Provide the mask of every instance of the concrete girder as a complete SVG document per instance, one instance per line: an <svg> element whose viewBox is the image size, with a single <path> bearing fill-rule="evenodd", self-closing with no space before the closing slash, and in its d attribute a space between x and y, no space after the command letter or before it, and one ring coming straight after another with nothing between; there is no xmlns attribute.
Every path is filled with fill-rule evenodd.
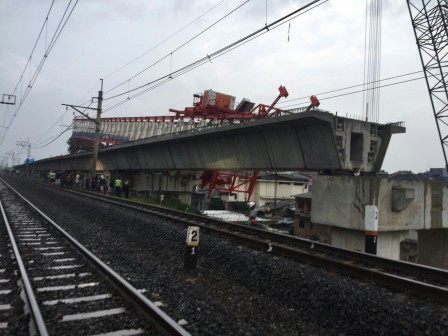
<svg viewBox="0 0 448 336"><path fill-rule="evenodd" d="M275 171L298 170L336 170L372 172L380 170L392 133L404 133L404 127L393 125L383 125L335 116L331 113L319 111L311 111L301 113L234 124L218 127L206 127L194 130L144 139L113 146L100 150L98 156L97 170L271 170ZM91 154L68 155L36 161L31 164L33 169L42 170L56 169L88 171L92 160Z"/></svg>

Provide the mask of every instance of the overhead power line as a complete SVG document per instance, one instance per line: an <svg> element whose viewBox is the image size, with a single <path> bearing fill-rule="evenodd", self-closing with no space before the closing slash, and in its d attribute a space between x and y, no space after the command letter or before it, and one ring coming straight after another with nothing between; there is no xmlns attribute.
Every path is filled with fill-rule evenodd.
<svg viewBox="0 0 448 336"><path fill-rule="evenodd" d="M226 0L221 0L221 1L197 17L169 36L137 57L107 75L103 76L104 79L109 77L113 75L139 59L155 49L175 36L182 31L207 14L218 6ZM81 103L85 98L97 85L100 80L98 80L92 88L80 99L80 103L77 105L85 105L90 101L86 101ZM106 93L126 83L130 83L130 78L124 82L115 86L111 89L105 92Z"/></svg>
<svg viewBox="0 0 448 336"><path fill-rule="evenodd" d="M68 130L72 128L74 121L70 125L59 134L44 141L36 147L31 147L34 149L39 149L45 147L53 142L61 136ZM327 100L349 95L361 93L369 89L363 88L364 89L353 91L347 92L342 94L326 97L320 98L319 96L319 100ZM347 87L316 94L318 95L322 95L335 92L344 91L348 89L359 87L365 87L366 83L361 83L363 84L359 84ZM419 77L411 79L388 84L378 86L378 88L382 88L411 82L417 80L424 79L424 77ZM379 82L402 77L414 74L420 73L423 71L415 71L417 72L406 73L408 74L399 75L379 80ZM282 109L298 107L310 104L309 103L308 100L302 103L298 103L290 105L284 106L283 105ZM281 102L284 103L293 101L309 99L310 94L306 96ZM49 143L42 144L47 141Z"/></svg>
<svg viewBox="0 0 448 336"><path fill-rule="evenodd" d="M47 141L47 143L43 144L42 143L35 147L32 147L32 149L40 149L45 147L49 145L55 141L59 138L67 131L72 128L73 125L75 121L74 119L72 123L68 126L59 134L44 141Z"/></svg>
<svg viewBox="0 0 448 336"><path fill-rule="evenodd" d="M74 122L74 119L71 124L66 127L60 134L51 137L42 141L39 140L43 139L43 135L38 141L40 141L34 148L32 149L39 149L45 147L53 142L68 130L73 126ZM64 113L50 128L46 133L47 134L52 129L61 121L64 116ZM85 108L83 112L86 112L89 107L93 104L92 100L89 105Z"/></svg>
<svg viewBox="0 0 448 336"><path fill-rule="evenodd" d="M326 100L341 97L358 93L362 93L370 89L368 88L362 88L364 89L343 93L344 94L335 95L327 97L319 97L319 101ZM426 77L419 77L411 79L383 85L378 85L377 88L383 88L400 84L402 84L418 80L424 79ZM309 105L309 102L302 102L304 103L300 103L284 106L282 108L283 110L287 108L291 108L305 105ZM326 93L341 91L346 89L347 88L343 89L340 89L329 91ZM349 87L352 88L366 85L364 84L360 84L358 85ZM308 98L310 97L308 96L303 98L303 99ZM380 80L376 82L380 82L382 80ZM296 100L300 99L299 97L298 99L294 99ZM316 95L320 95L322 94L318 94Z"/></svg>
<svg viewBox="0 0 448 336"><path fill-rule="evenodd" d="M372 83L360 83L362 84L357 84L355 85L342 88L328 91L319 93L314 94L319 96L340 91L343 91L361 86L365 86ZM416 74L421 73L423 72L421 71L416 71L414 72L408 73L400 75L392 76L387 78L376 80L379 82L385 81L398 78ZM310 95L309 95L301 97L292 99L284 100L280 101L282 102L278 102L278 105L289 103L293 101L301 100L305 99L309 99ZM370 89L371 88L365 88L364 92Z"/></svg>
<svg viewBox="0 0 448 336"><path fill-rule="evenodd" d="M129 98L135 98L165 83L206 63L215 58L219 57L228 52L256 38L269 31L274 29L287 22L280 22L286 18L291 20L304 13L302 12L292 17L290 17L303 9L302 8L292 13L291 13L284 17L249 35L244 38L237 41L226 47L221 49L214 53L205 57L198 61L191 63L192 67L187 66L177 70L176 71L149 83L146 83L143 87L153 84L152 86L148 87L144 90L136 93L127 99L103 111L104 112L112 109L129 101ZM364 90L359 90L351 92L319 99L323 100L329 99L366 91ZM404 81L381 86L379 87L385 87L408 82L420 79L420 78L413 79ZM329 93L348 89L366 84L362 84L326 92ZM139 87L125 92L119 95L124 95L137 90L142 87ZM306 6L306 7L310 6L320 1L314 1ZM67 131L71 126L71 125L61 133L58 137ZM408 75L408 74L388 78L396 78ZM108 100L117 97L117 96L106 98ZM309 8L304 12L306 12L316 7ZM303 105L301 104L294 104L292 106ZM49 143L40 147L39 148L45 147ZM410 74L418 73L421 71L418 71ZM170 75L174 73L174 77ZM301 98L297 98L296 100L301 99ZM199 62L203 60L205 62ZM308 98L307 96L302 98ZM123 83L129 82L127 81Z"/></svg>
<svg viewBox="0 0 448 336"><path fill-rule="evenodd" d="M30 63L35 50L44 29L47 25L49 16L53 7L55 0L53 0L51 4L48 12L45 19L40 31L36 40L33 48L26 64L18 81L15 88L14 89L13 94L16 94L18 88L28 67Z"/></svg>
<svg viewBox="0 0 448 336"><path fill-rule="evenodd" d="M227 0L221 0L221 1L188 23L165 39L160 42L131 61L104 77L109 77L126 67L158 47L194 23L214 9L221 4ZM44 135L37 140L38 144L34 149L42 148L52 143L55 139L52 137L42 140L55 126L57 126L64 116L65 111L58 119L44 134ZM97 85L99 81L99 79L95 84L80 100L79 105L84 105L90 102L89 107L92 103L91 100L81 103ZM57 138L68 130L68 128L63 131L63 132L56 136ZM193 38L188 41L190 41L202 34L205 30ZM220 20L214 23L214 25L218 22L222 20L222 17ZM211 26L206 29L207 31ZM185 45L189 42L182 44ZM180 49L179 46L176 50ZM244 3L246 3L251 0L249 0ZM229 14L225 15L228 16Z"/></svg>
<svg viewBox="0 0 448 336"><path fill-rule="evenodd" d="M128 95L127 99L103 111L104 112L108 111L128 101L132 98L134 98L156 87L165 83L174 78L184 74L216 58L221 56L234 49L278 27L287 22L287 19L291 20L328 1L329 0L324 0L321 4L315 5L322 0L314 0L306 5L265 26L250 34L194 62L147 83L137 87L115 95L104 99L105 100L110 100L124 95ZM129 93L143 89L144 88L148 88L144 91L138 93L131 97L129 97ZM146 87L153 85L149 88Z"/></svg>
<svg viewBox="0 0 448 336"><path fill-rule="evenodd" d="M251 41L253 39L264 34L269 31L269 29L273 30L282 24L281 22L287 18L293 16L291 19L303 14L308 11L316 7L308 8L312 5L322 0L316 0L305 6L274 22L269 25L267 25L258 31L250 35L247 40L241 39L238 41L239 45L234 43L228 48L224 48L220 50L221 54L220 55L215 53L207 57L207 62L211 59L216 58L234 49L239 46ZM196 66L190 68L186 67L175 73L170 74L167 79L158 83L152 87L136 94L106 110L103 110L103 113L109 110L125 103L129 100L139 96L154 88L163 84L172 79L192 70L197 67L204 63L200 63L196 62ZM243 3L230 12L207 28L174 50L175 52L190 42L232 13L246 4L249 0L248 0ZM35 149L45 147L57 139L50 138L41 142L42 146L39 147L35 147ZM57 137L61 136L64 133L69 129L67 128L61 133ZM128 90L125 94L130 94L128 93L136 90ZM299 14L295 16L293 15L299 12L304 12ZM128 80L122 83L122 84L130 82ZM44 145L43 143L47 141L51 141ZM259 36L254 36L260 32L262 33L257 35ZM114 89L112 89L107 92L109 92ZM325 2L329 0L325 0Z"/></svg>
<svg viewBox="0 0 448 336"><path fill-rule="evenodd" d="M19 103L14 112L8 123L5 119L5 126L7 122L7 126L0 131L1 133L0 145L2 144L5 137L8 131L19 112L35 83L50 53L57 41L60 35L71 15L78 2L78 0L71 6L73 0L70 0L60 21L51 39L49 44L45 46L46 48L41 60L39 64L31 78L24 92L20 98ZM43 29L48 21L48 17L51 11L54 1L53 1L44 23L44 25L39 33L38 38L33 48L33 50L30 56L27 64L24 70L14 91L15 94L20 84L23 80L23 76L29 64L30 71L31 73L31 61L34 51L42 33Z"/></svg>
<svg viewBox="0 0 448 336"><path fill-rule="evenodd" d="M161 62L169 57L172 57L173 54L178 51L185 46L190 43L198 37L203 34L217 24L235 12L251 0L246 0L245 2L239 5L231 11L197 34L182 44L178 47L156 61L149 66L145 68L126 80L119 84L113 87L104 93L106 94L125 84L130 82L130 81Z"/></svg>
<svg viewBox="0 0 448 336"><path fill-rule="evenodd" d="M113 71L107 75L102 77L103 78L105 79L109 77L118 72L147 54L155 49L175 36L181 32L194 23L207 14L217 7L226 0L221 0L221 1L191 21L175 32L152 47L124 65Z"/></svg>

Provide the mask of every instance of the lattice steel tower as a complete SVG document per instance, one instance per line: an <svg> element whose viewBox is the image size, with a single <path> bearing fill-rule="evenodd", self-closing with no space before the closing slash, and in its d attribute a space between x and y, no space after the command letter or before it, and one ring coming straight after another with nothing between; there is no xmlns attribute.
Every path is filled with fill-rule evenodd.
<svg viewBox="0 0 448 336"><path fill-rule="evenodd" d="M448 17L448 8L446 0L407 0L409 11L422 64L430 97L432 107L443 152L446 169L448 169L447 151L448 141L448 100L447 79L448 29L447 25Z"/></svg>

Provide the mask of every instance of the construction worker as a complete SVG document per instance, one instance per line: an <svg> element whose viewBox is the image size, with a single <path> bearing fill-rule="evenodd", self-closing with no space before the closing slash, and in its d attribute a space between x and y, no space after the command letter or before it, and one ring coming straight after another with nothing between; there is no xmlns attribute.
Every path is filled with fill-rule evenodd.
<svg viewBox="0 0 448 336"><path fill-rule="evenodd" d="M129 198L129 195L130 183L128 178L125 178L123 186L123 190L125 194L125 198Z"/></svg>
<svg viewBox="0 0 448 336"><path fill-rule="evenodd" d="M55 184L56 173L52 170L51 170L48 175L50 184Z"/></svg>
<svg viewBox="0 0 448 336"><path fill-rule="evenodd" d="M252 210L251 211L249 217L249 224L254 224L256 221L256 217L257 219L259 209L255 208Z"/></svg>
<svg viewBox="0 0 448 336"><path fill-rule="evenodd" d="M104 175L101 175L98 183L99 185L100 193L102 194L106 194L107 192L107 183L106 179Z"/></svg>
<svg viewBox="0 0 448 336"><path fill-rule="evenodd" d="M115 195L119 197L121 197L122 183L121 179L119 178L118 177L115 181Z"/></svg>

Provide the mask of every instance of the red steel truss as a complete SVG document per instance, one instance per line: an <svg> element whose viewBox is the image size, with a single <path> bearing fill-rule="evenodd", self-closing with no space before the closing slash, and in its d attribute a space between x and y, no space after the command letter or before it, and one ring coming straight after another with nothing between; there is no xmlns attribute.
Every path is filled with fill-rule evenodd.
<svg viewBox="0 0 448 336"><path fill-rule="evenodd" d="M233 120L246 121L273 117L293 113L274 107L280 99L288 97L289 93L284 86L280 86L278 95L271 105L261 104L256 105L245 98L234 108L235 97L210 90L206 90L203 94L193 94L193 107L187 107L183 110L168 109L176 115L169 116L123 117L101 118L102 128L101 141L111 145L133 140L137 133L143 134L147 137L186 128L199 127L205 122L212 120L221 123L232 123ZM250 176L227 172L213 171L205 171L201 177L201 186L209 186L208 198L214 189L226 192L240 192L247 193L247 202L252 195L258 174L257 170ZM73 138L88 140L93 139L94 134L87 119L79 118L78 125L79 131L73 133ZM319 100L314 96L310 96L311 102L306 111L319 106ZM123 122L130 122L129 127L120 127ZM172 125L166 128L168 124Z"/></svg>
<svg viewBox="0 0 448 336"><path fill-rule="evenodd" d="M208 199L210 198L212 191L215 190L223 191L231 193L234 192L238 192L247 193L247 198L246 200L248 203L253 193L257 177L259 172L254 170L251 176L228 172L214 171L205 171L201 176L201 187L209 185Z"/></svg>

